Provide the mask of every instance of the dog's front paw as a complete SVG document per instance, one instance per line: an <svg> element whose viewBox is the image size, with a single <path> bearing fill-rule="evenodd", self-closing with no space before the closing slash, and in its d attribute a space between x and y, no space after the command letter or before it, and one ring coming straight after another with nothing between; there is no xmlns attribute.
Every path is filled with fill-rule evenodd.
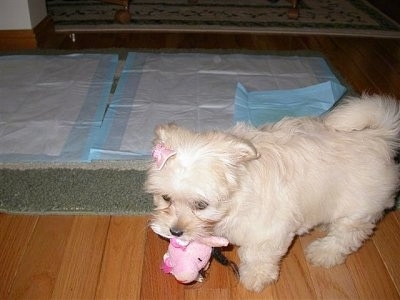
<svg viewBox="0 0 400 300"><path fill-rule="evenodd" d="M343 254L342 250L337 243L332 243L334 242L327 238L322 238L313 242L307 247L306 252L306 257L308 261L312 264L316 266L322 266L320 267L330 268L336 265L341 264L345 261L346 255Z"/></svg>
<svg viewBox="0 0 400 300"><path fill-rule="evenodd" d="M272 268L270 267L266 267L262 265L256 265L250 266L246 264L242 264L239 268L240 280L244 287L248 290L256 292L261 292L267 284L273 283L277 280L279 273L279 269L277 266Z"/></svg>

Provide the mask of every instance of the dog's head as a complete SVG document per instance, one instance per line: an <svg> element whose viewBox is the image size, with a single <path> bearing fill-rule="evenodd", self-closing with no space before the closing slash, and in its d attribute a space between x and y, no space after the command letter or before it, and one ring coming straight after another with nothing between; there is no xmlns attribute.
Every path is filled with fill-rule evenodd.
<svg viewBox="0 0 400 300"><path fill-rule="evenodd" d="M257 152L253 145L247 141L230 134L216 131L211 132L197 133L173 124L159 125L155 131L153 154L154 162L149 166L145 187L146 191L153 194L155 208L150 226L156 233L167 238L175 236L188 241L213 233L213 226L218 222L229 212L230 206L229 199L238 188L240 184L240 172L246 162L257 157Z"/></svg>

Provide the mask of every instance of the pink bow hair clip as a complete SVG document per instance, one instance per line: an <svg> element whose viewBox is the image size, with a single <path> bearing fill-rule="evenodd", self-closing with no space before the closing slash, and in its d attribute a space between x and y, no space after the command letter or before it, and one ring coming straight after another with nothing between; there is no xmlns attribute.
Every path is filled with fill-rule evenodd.
<svg viewBox="0 0 400 300"><path fill-rule="evenodd" d="M173 150L168 148L163 142L159 143L153 147L152 154L153 159L156 165L158 170L161 170L169 158L176 154L176 151Z"/></svg>

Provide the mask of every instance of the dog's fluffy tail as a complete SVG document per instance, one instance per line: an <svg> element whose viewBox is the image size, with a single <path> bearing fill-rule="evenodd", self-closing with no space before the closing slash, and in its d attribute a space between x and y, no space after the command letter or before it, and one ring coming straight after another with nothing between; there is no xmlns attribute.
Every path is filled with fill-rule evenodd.
<svg viewBox="0 0 400 300"><path fill-rule="evenodd" d="M336 107L330 112L326 114L323 118L326 125L340 131L358 131L367 129L372 131L378 136L385 139L390 145L393 150L399 148L400 144L400 102L393 98L388 96L372 95L364 94L359 98L353 97L349 97L345 99Z"/></svg>

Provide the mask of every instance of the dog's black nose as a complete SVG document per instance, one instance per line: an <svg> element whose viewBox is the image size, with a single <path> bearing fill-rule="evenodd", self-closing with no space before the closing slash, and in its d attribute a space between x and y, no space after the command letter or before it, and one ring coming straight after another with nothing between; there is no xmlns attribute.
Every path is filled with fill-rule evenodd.
<svg viewBox="0 0 400 300"><path fill-rule="evenodd" d="M175 228L170 228L170 230L171 234L177 237L179 237L183 235L183 231L179 229Z"/></svg>

